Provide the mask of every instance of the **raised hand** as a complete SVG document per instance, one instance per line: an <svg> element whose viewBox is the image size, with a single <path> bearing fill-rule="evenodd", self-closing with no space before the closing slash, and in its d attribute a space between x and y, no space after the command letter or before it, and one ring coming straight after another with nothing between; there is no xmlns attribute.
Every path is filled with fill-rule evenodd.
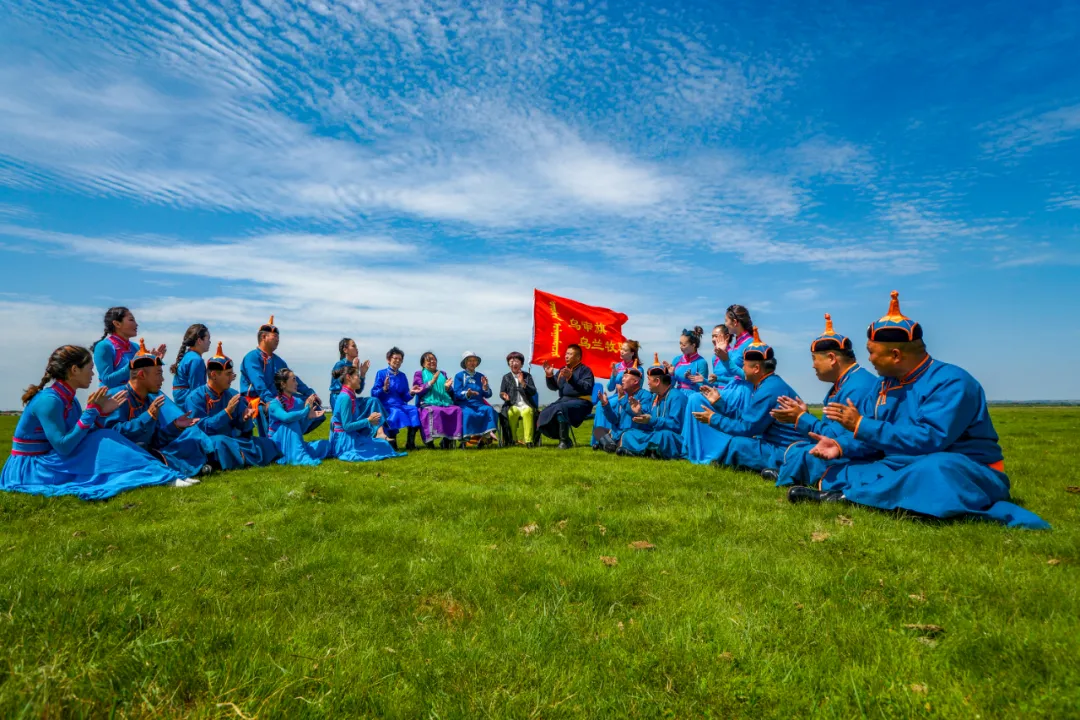
<svg viewBox="0 0 1080 720"><path fill-rule="evenodd" d="M831 403L824 408L823 413L827 418L837 422L849 431L854 432L857 428L862 416L852 401L849 398L846 405L838 403Z"/></svg>
<svg viewBox="0 0 1080 720"><path fill-rule="evenodd" d="M778 422L785 424L794 425L797 421L799 416L807 411L807 405L799 398L792 398L785 396L778 397L778 407L770 411L771 416Z"/></svg>
<svg viewBox="0 0 1080 720"><path fill-rule="evenodd" d="M560 380L565 381L571 377L572 373L571 369L567 367L563 367L559 372L558 376Z"/></svg>
<svg viewBox="0 0 1080 720"><path fill-rule="evenodd" d="M173 422L174 426L180 429L185 429L196 425L200 420L191 418L189 413L186 413L182 416Z"/></svg>
<svg viewBox="0 0 1080 720"><path fill-rule="evenodd" d="M152 401L147 412L154 420L158 419L161 409L165 402L165 395L160 395Z"/></svg>
<svg viewBox="0 0 1080 720"><path fill-rule="evenodd" d="M810 438L818 443L814 447L809 450L810 454L821 459L828 460L835 460L841 457L842 450L839 444L835 439L826 437L815 433L810 433Z"/></svg>
<svg viewBox="0 0 1080 720"><path fill-rule="evenodd" d="M548 377L552 377L554 373L554 369L552 365L549 361L545 361L542 365L542 368Z"/></svg>
<svg viewBox="0 0 1080 720"><path fill-rule="evenodd" d="M155 348L151 353L160 359L164 359L165 355L167 351L167 347L164 343Z"/></svg>
<svg viewBox="0 0 1080 720"><path fill-rule="evenodd" d="M623 398L625 394L625 390L621 384L616 386L616 393L619 398Z"/></svg>
<svg viewBox="0 0 1080 720"><path fill-rule="evenodd" d="M509 402L510 398L509 394L505 392L501 392L500 394L500 398L505 402Z"/></svg>
<svg viewBox="0 0 1080 720"><path fill-rule="evenodd" d="M232 397L226 406L225 410L231 417L239 404L241 400L241 396L238 394Z"/></svg>
<svg viewBox="0 0 1080 720"><path fill-rule="evenodd" d="M104 387L100 387L89 394L87 402L87 406L96 406L100 408L101 402L105 397L108 389Z"/></svg>
<svg viewBox="0 0 1080 720"><path fill-rule="evenodd" d="M716 383L718 380L718 376L712 373L710 373L708 377L708 382L711 383Z"/></svg>
<svg viewBox="0 0 1080 720"><path fill-rule="evenodd" d="M383 392L389 392L390 386L390 382L391 378L390 373L387 373L384 380L383 387Z"/></svg>
<svg viewBox="0 0 1080 720"><path fill-rule="evenodd" d="M481 384L484 391L487 391L489 386L487 377L483 376L481 380Z"/></svg>
<svg viewBox="0 0 1080 720"><path fill-rule="evenodd" d="M453 380L449 378L448 377L445 383L444 382L444 387L448 392L452 391L453 387Z"/></svg>
<svg viewBox="0 0 1080 720"><path fill-rule="evenodd" d="M246 422L255 418L258 414L258 405L247 405L245 410L242 416L242 421Z"/></svg>
<svg viewBox="0 0 1080 720"><path fill-rule="evenodd" d="M694 383L703 383L705 379L703 375L699 373L693 374L688 373L686 376L688 380Z"/></svg>
<svg viewBox="0 0 1080 720"><path fill-rule="evenodd" d="M318 407L314 406L310 406L308 414L308 418L311 419L318 418L324 416L325 411Z"/></svg>
<svg viewBox="0 0 1080 720"><path fill-rule="evenodd" d="M648 424L651 420L651 415L647 414L642 415L636 415L632 418L632 422L639 424Z"/></svg>
<svg viewBox="0 0 1080 720"><path fill-rule="evenodd" d="M411 386L410 391L412 395L416 395L422 392L425 388L421 385L415 384Z"/></svg>
<svg viewBox="0 0 1080 720"><path fill-rule="evenodd" d="M360 373L361 377L365 377L370 367L371 361L368 359L363 362L358 368Z"/></svg>
<svg viewBox="0 0 1080 720"><path fill-rule="evenodd" d="M127 391L122 390L110 396L103 393L103 397L96 403L103 415L108 415L126 403L128 398Z"/></svg>
<svg viewBox="0 0 1080 720"><path fill-rule="evenodd" d="M670 362L665 360L661 364L665 371L670 373L672 366Z"/></svg>
<svg viewBox="0 0 1080 720"><path fill-rule="evenodd" d="M367 421L373 426L380 425L382 417L380 413L374 412L367 417Z"/></svg>
<svg viewBox="0 0 1080 720"><path fill-rule="evenodd" d="M314 406L318 399L314 394L309 396L305 399L304 404L309 408Z"/></svg>
<svg viewBox="0 0 1080 720"><path fill-rule="evenodd" d="M709 401L710 404L715 405L720 400L721 392L715 388L706 386L702 388L700 392L705 399Z"/></svg>
<svg viewBox="0 0 1080 720"><path fill-rule="evenodd" d="M605 407L609 407L609 400L607 395L605 392L601 392L598 397L599 402Z"/></svg>
<svg viewBox="0 0 1080 720"><path fill-rule="evenodd" d="M641 414L642 407L640 401L636 398L631 398L629 402L631 411L635 415Z"/></svg>
<svg viewBox="0 0 1080 720"><path fill-rule="evenodd" d="M358 356L351 361L351 365L358 370L360 369L361 363L361 362Z"/></svg>
<svg viewBox="0 0 1080 720"><path fill-rule="evenodd" d="M696 420L704 424L709 424L711 419L716 413L709 407L703 404L700 411L691 413Z"/></svg>

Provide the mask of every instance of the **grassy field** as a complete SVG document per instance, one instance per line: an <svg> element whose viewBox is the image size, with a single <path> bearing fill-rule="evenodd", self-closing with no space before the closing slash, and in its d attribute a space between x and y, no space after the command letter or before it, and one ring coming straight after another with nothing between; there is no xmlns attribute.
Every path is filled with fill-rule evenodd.
<svg viewBox="0 0 1080 720"><path fill-rule="evenodd" d="M1080 498L1066 489L1080 484L1080 409L996 409L1016 499L1054 524L1052 532L1016 531L974 522L929 523L851 507L787 505L780 492L754 476L680 463L617 458L585 449L424 452L370 466L326 463L317 469L274 468L217 475L190 489L145 489L99 503L0 494L0 717L538 717L1078 717L1080 710ZM6 459L15 419L0 418L0 456Z"/></svg>

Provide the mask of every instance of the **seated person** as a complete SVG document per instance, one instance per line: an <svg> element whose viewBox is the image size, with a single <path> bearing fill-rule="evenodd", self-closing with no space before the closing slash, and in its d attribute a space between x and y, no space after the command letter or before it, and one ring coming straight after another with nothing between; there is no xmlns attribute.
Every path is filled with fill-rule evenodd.
<svg viewBox="0 0 1080 720"><path fill-rule="evenodd" d="M504 446L513 443L520 446L532 446L535 440L536 420L538 416L538 392L531 374L523 370L525 359L522 353L514 351L508 354L506 360L510 371L503 376L500 387L500 398L504 401L500 411L500 422L502 429Z"/></svg>
<svg viewBox="0 0 1080 720"><path fill-rule="evenodd" d="M75 396L76 390L90 388L94 372L93 356L86 348L68 345L55 350L49 358L44 376L39 384L30 386L21 398L25 408L16 425L10 456L0 472L0 490L52 496L73 495L86 500L109 498L127 489L149 485L167 485L186 487L194 483L175 470L166 467L117 432L104 428L103 417L110 415L126 401L126 392L122 390L109 396L107 388L99 388L89 395L85 411Z"/></svg>
<svg viewBox="0 0 1080 720"><path fill-rule="evenodd" d="M186 397L191 390L205 384L206 378L205 361L203 357L210 350L211 336L208 328L202 324L192 324L186 331L175 363L169 368L172 375L172 400L181 408L186 407Z"/></svg>
<svg viewBox="0 0 1080 720"><path fill-rule="evenodd" d="M397 438L399 431L403 428L407 430L406 450L416 450L415 435L420 426L420 418L418 410L410 404L414 396L423 388L414 384L411 387L405 375L400 370L405 355L398 347L393 347L385 354L389 366L377 372L372 388L372 397L379 400L384 411L384 429L390 443L394 450L398 449Z"/></svg>
<svg viewBox="0 0 1080 720"><path fill-rule="evenodd" d="M801 438L792 426L778 423L769 412L776 407L780 396L795 396L795 391L774 372L777 365L773 348L762 342L755 326L753 343L746 347L743 357L745 378L753 389L742 410L735 410L725 405L718 391L707 388L702 392L712 405L702 404L700 408L692 413L694 419L718 431L713 446L717 454L711 461L717 464L752 470L759 473L766 468L778 469L783 461L783 454L787 447Z"/></svg>
<svg viewBox="0 0 1080 720"><path fill-rule="evenodd" d="M651 401L643 403L636 397L627 398L629 409L632 414L632 427L622 432L616 454L654 457L662 459L677 459L683 456L681 435L687 397L684 392L672 386L673 378L663 367L654 366L647 371Z"/></svg>
<svg viewBox="0 0 1080 720"><path fill-rule="evenodd" d="M558 449L567 450L572 448L571 427L578 427L592 414L592 392L595 381L592 370L582 363L582 350L578 344L569 344L566 349L564 357L566 365L556 374L550 362L544 362L545 379L548 389L559 394L558 399L544 408L540 413L537 424L541 433L553 439L559 438Z"/></svg>
<svg viewBox="0 0 1080 720"><path fill-rule="evenodd" d="M653 399L650 392L642 387L642 370L637 367L629 367L620 374L622 392L613 398L606 393L600 394L599 403L600 410L606 421L605 426L598 429L594 428L594 434L598 447L608 452L614 453L624 432L633 428L635 414L631 407L631 402L636 400L639 407L648 407Z"/></svg>
<svg viewBox="0 0 1080 720"><path fill-rule="evenodd" d="M269 437L253 435L260 397L247 401L230 386L236 377L232 360L224 355L220 341L215 354L207 360L207 383L188 394L186 409L193 418L201 420L199 427L213 442L215 451L208 457L212 466L225 470L250 466L263 467L273 462L281 455L278 448Z"/></svg>
<svg viewBox="0 0 1080 720"><path fill-rule="evenodd" d="M664 367L672 376L676 389L687 391L698 391L706 381L709 374L709 364L698 352L703 332L702 327L696 326L692 329L684 329L680 336L680 347L681 353L669 363L665 362Z"/></svg>
<svg viewBox="0 0 1080 720"><path fill-rule="evenodd" d="M453 380L447 377L446 373L439 370L437 357L430 351L423 354L420 361L421 367L413 376L413 386L420 388L416 395L416 405L419 410L421 437L426 447L434 449L437 440L441 449L447 449L463 438L462 419L462 409L453 403Z"/></svg>
<svg viewBox="0 0 1080 720"><path fill-rule="evenodd" d="M304 441L304 436L323 421L324 412L317 404L318 397L310 394L304 402L297 399L297 378L291 370L286 368L279 371L275 377L275 384L278 394L269 404L267 409L269 421L268 435L281 452L278 464L297 465L319 465L331 450L329 440Z"/></svg>
<svg viewBox="0 0 1080 720"><path fill-rule="evenodd" d="M333 412L330 441L331 445L330 456L345 462L365 462L405 456L405 453L396 452L381 433L382 422L381 407L376 399L359 397L362 381L357 368L350 363L337 371L341 389Z"/></svg>
<svg viewBox="0 0 1080 720"><path fill-rule="evenodd" d="M138 333L138 325L133 315L125 306L111 307L104 315L104 331L102 336L92 347L94 362L102 386L111 389L122 387L129 379L130 361L137 349L131 341ZM164 358L166 346L162 345L152 352L159 357Z"/></svg>
<svg viewBox="0 0 1080 720"><path fill-rule="evenodd" d="M622 397L622 380L623 374L628 368L641 368L639 356L640 350L640 343L634 340L625 340L620 347L620 361L611 364L611 370L606 388L608 396L615 395L611 400L613 402L617 399ZM594 410L593 433L591 444L595 451L609 446L602 446L600 441L610 430L607 417L600 407L598 396Z"/></svg>
<svg viewBox="0 0 1080 720"><path fill-rule="evenodd" d="M783 396L777 399L779 406L770 412L776 421L793 426L807 440L794 443L786 449L783 464L779 471L768 467L760 472L764 479L776 481L777 486L814 484L826 470L826 462L808 454L817 442L808 440L811 433L832 437L845 431L838 423L827 418L819 419L808 412L806 403L798 398ZM830 315L825 313L826 331L811 343L811 354L814 371L818 379L831 385L822 406L834 402L844 404L849 399L858 405L869 395L876 391L878 378L857 363L850 338L835 333Z"/></svg>
<svg viewBox="0 0 1080 720"><path fill-rule="evenodd" d="M163 462L167 466L190 478L209 473L212 467L207 463L207 454L213 451L212 441L194 425L198 422L192 419L161 391L164 380L162 359L148 352L141 339L138 352L130 360L130 374L126 389L128 401L114 410L104 421L105 426L116 431Z"/></svg>
<svg viewBox="0 0 1080 720"><path fill-rule="evenodd" d="M366 375L370 366L370 360L360 361L359 357L358 348L354 340L350 338L342 338L339 342L339 361L332 367L329 397L331 413L336 404L336 399L341 390L341 386L337 376L337 370L348 365L352 365L358 369L360 380L360 389L357 394L362 393L366 379Z"/></svg>
<svg viewBox="0 0 1080 720"><path fill-rule="evenodd" d="M934 359L927 353L920 324L901 314L897 292L893 292L888 314L868 327L868 357L880 376L876 394L869 394L860 405L831 403L823 410L826 417L844 427L845 432L834 438L814 433L810 436L819 443L810 453L829 462L847 458L847 463L830 463L817 488L796 486L789 490L789 501L845 501L887 510L897 509L939 518L970 516L991 520L1010 526L1037 529L1050 528L1040 517L1010 502L1010 485L997 435L990 417L983 388L972 376L960 368Z"/></svg>
<svg viewBox="0 0 1080 720"><path fill-rule="evenodd" d="M487 377L475 370L481 362L480 357L467 350L463 355L460 365L463 369L454 378L453 391L455 402L462 410L463 445L478 446L488 445L497 440L496 432L498 419L494 409L486 400L493 395Z"/></svg>
<svg viewBox="0 0 1080 720"><path fill-rule="evenodd" d="M241 371L241 393L249 400L259 400L251 405L259 410L256 419L260 436L267 436L268 430L266 407L277 395L274 379L278 372L289 367L285 361L275 354L280 342L280 332L274 324L274 316L270 316L269 323L260 326L257 336L258 347L248 352L242 360ZM305 402L308 397L315 396L317 404L322 402L314 391L297 376L297 395ZM321 416L315 425L325 422L325 416Z"/></svg>

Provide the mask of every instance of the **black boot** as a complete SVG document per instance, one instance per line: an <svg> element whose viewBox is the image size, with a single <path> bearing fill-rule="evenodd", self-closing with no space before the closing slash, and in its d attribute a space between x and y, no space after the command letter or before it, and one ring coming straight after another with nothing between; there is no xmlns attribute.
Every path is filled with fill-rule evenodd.
<svg viewBox="0 0 1080 720"><path fill-rule="evenodd" d="M414 451L417 449L415 441L416 434L417 432L417 428L411 427L407 429L407 434L406 451Z"/></svg>
<svg viewBox="0 0 1080 720"><path fill-rule="evenodd" d="M775 483L778 479L778 473L775 469L767 468L760 471L760 476L765 480L769 482Z"/></svg>
<svg viewBox="0 0 1080 720"><path fill-rule="evenodd" d="M559 420L559 435L560 441L558 445L558 449L563 450L567 450L572 449L571 428L570 424L567 421Z"/></svg>
<svg viewBox="0 0 1080 720"><path fill-rule="evenodd" d="M445 450L452 449L452 441L448 438L443 437L441 440L439 446L440 449Z"/></svg>
<svg viewBox="0 0 1080 720"><path fill-rule="evenodd" d="M806 502L847 502L846 498L841 491L822 492L810 487L802 486L793 486L788 493L788 500L793 503Z"/></svg>
<svg viewBox="0 0 1080 720"><path fill-rule="evenodd" d="M398 452L397 435L395 435L386 437L388 442L394 451L394 452Z"/></svg>

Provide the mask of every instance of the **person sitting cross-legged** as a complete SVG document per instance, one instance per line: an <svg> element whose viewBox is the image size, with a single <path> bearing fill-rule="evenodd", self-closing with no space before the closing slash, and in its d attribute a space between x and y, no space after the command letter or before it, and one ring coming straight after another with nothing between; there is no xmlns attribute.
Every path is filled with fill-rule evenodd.
<svg viewBox="0 0 1080 720"><path fill-rule="evenodd" d="M610 396L606 393L601 393L598 406L606 421L605 426L593 432L598 448L611 453L616 452L620 440L625 432L634 428L635 413L631 407L631 403L636 401L636 408L649 407L653 398L651 393L642 387L642 370L637 367L630 367L620 372L621 393L615 396Z"/></svg>
<svg viewBox="0 0 1080 720"><path fill-rule="evenodd" d="M805 402L796 397L782 396L778 398L778 407L771 411L772 417L779 422L793 426L806 439L791 445L785 450L783 464L778 471L770 467L760 471L764 479L776 481L776 486L808 485L817 481L826 470L826 462L809 454L816 442L808 440L811 433L832 437L845 431L840 425L827 417L820 419L809 413ZM813 367L818 380L832 384L824 400L824 406L834 402L843 404L850 400L859 404L876 389L878 378L857 363L851 339L836 333L830 315L825 313L825 332L811 343L811 355Z"/></svg>
<svg viewBox="0 0 1080 720"><path fill-rule="evenodd" d="M677 459L683 457L682 436L682 425L685 415L686 393L672 386L673 378L664 367L654 366L647 371L651 400L644 404L636 397L629 397L628 404L632 417L632 427L622 432L616 454L654 457L662 459Z"/></svg>
<svg viewBox="0 0 1080 720"><path fill-rule="evenodd" d="M776 407L780 396L795 397L795 391L775 373L777 364L773 348L762 341L756 326L753 330L754 341L743 352L743 372L752 389L741 409L733 409L723 404L722 397L714 390L707 388L702 393L713 405L704 404L692 414L697 421L707 424L719 432L711 445L715 454L712 460L715 464L751 470L759 473L766 468L777 469L782 465L784 449L802 438L792 426L778 423L769 412Z"/></svg>
<svg viewBox="0 0 1080 720"><path fill-rule="evenodd" d="M258 408L259 397L247 400L230 387L236 376L232 359L224 355L221 341L219 342L215 354L207 360L207 383L187 395L187 410L193 418L201 419L199 427L214 442L214 451L209 457L211 465L224 470L253 466L265 466L275 461L282 453L270 438L253 435Z"/></svg>
<svg viewBox="0 0 1080 720"><path fill-rule="evenodd" d="M345 462L367 462L396 457L404 457L405 453L396 452L381 432L383 421L380 404L376 399L358 396L362 385L362 379L358 368L350 364L335 371L341 388L333 411L330 440L332 457Z"/></svg>
<svg viewBox="0 0 1080 720"><path fill-rule="evenodd" d="M330 450L330 440L304 441L304 435L310 432L323 421L324 412L317 404L318 397L310 394L303 402L297 398L297 376L289 369L279 370L274 380L278 395L268 404L269 437L282 453L277 464L298 465L319 465L322 459L326 458Z"/></svg>
<svg viewBox="0 0 1080 720"><path fill-rule="evenodd" d="M818 442L810 454L830 462L847 457L847 463L830 463L817 487L792 486L788 496L791 501L845 501L886 510L902 510L936 518L973 517L995 521L1010 526L1037 529L1050 528L1046 522L1033 513L1010 502L1010 483L1005 471L1004 458L981 385L963 369L931 358L926 349L920 324L901 314L897 292L893 291L888 313L867 329L869 359L881 377L875 392L867 395L859 406L850 400L843 404L832 402L824 408L824 415L845 428L836 438L814 433L810 437Z"/></svg>

